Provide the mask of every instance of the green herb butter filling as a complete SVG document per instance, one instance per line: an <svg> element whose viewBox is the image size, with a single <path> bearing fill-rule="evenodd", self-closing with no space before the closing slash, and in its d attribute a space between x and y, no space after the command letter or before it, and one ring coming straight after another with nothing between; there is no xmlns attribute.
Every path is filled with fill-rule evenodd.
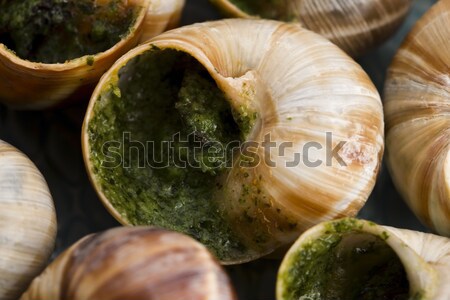
<svg viewBox="0 0 450 300"><path fill-rule="evenodd" d="M133 225L154 225L185 233L192 236L207 246L222 260L228 260L243 256L246 249L220 210L214 194L221 192L220 177L226 174L235 153L226 144L241 141L244 132L248 132L250 122L233 110L223 94L204 67L188 54L174 50L153 48L129 61L119 72L118 84L112 82L98 99L93 109L93 116L88 125L90 156L96 178L102 190L116 210ZM182 142L174 142L171 148L174 152L168 153L164 141L171 141L178 133ZM195 162L182 168L177 160ZM111 141L117 141L115 149L104 145ZM199 153L192 150L200 145L205 149ZM119 165L111 165L119 160L123 155L123 162Z"/></svg>
<svg viewBox="0 0 450 300"><path fill-rule="evenodd" d="M377 236L359 231L356 224L348 220L343 220L330 227L328 231L317 239L306 243L290 257L289 268L279 275L284 285L284 292L281 299L334 300L397 300L420 299L416 297L409 298L409 284L405 270L399 258L386 241L389 237L386 233L381 236Z"/></svg>
<svg viewBox="0 0 450 300"><path fill-rule="evenodd" d="M34 62L45 63L60 63L87 55L93 55L108 50L127 35L135 20L139 9L135 7L126 5L123 1L113 0L103 5L96 5L94 0L26 0L20 1L0 0L0 42L17 54L20 58Z"/></svg>

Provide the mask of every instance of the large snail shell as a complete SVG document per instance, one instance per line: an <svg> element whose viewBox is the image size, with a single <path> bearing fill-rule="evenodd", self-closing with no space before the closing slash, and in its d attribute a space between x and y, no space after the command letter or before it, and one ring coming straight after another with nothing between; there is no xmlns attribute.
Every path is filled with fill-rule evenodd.
<svg viewBox="0 0 450 300"><path fill-rule="evenodd" d="M94 87L103 73L121 56L133 47L137 45L139 41L148 39L160 33L169 27L174 26L179 17L184 0L165 1L162 5L159 1L141 0L125 1L127 6L140 7L140 9L128 34L112 47L105 51L92 55L88 55L61 63L52 63L52 64L33 62L20 58L13 52L0 43L0 101L14 108L27 109L41 109L57 105L62 102L88 98ZM101 3L112 1L108 0Z"/></svg>
<svg viewBox="0 0 450 300"><path fill-rule="evenodd" d="M124 224L134 223L130 214L140 214L139 207L145 203L133 187L109 183L115 180L108 177L111 171L104 172L94 165L102 150L93 145L106 143L90 125L101 111L114 111L112 93L117 96L124 92L118 86L111 92L110 87L116 85L120 76L129 77L127 81L133 81L133 74L125 75L120 71L131 60L146 53L171 49L191 55L205 68L234 108L256 113L255 125L246 140L260 144L256 151L261 163L251 169L240 165L239 160L220 178L210 200L218 203L217 211L233 229L233 234L245 248L234 252L216 253L224 263L235 263L257 258L284 244L291 242L304 230L324 220L355 215L365 202L373 188L383 152L383 117L381 101L375 87L359 65L326 39L297 25L265 20L232 19L188 26L170 31L131 51L120 59L104 76L93 94L85 119L82 138L84 158L90 178L100 198L115 218ZM321 160L321 164L313 166L300 162L291 167L286 163L294 161L308 143L319 145L324 151L310 150L310 160L314 162ZM293 143L282 156L277 149L268 155L261 145L268 136L279 146L283 142ZM115 113L101 125L109 132L127 120L125 116ZM325 147L338 145L343 140L346 144L338 149L342 164L333 159L328 162ZM205 230L217 240L212 241L208 238L200 241L213 246L224 236L218 236L219 228ZM114 206L121 193L130 204L128 212ZM174 218L179 218L174 208L166 222L175 226ZM133 120L142 113L127 112ZM200 222L187 216L185 222ZM270 158L276 167L264 162ZM122 133L113 139L122 140ZM332 138L327 140L327 131ZM149 123L150 119L139 121ZM138 193L146 194L140 188ZM145 136L151 141L153 136ZM143 178L135 178L141 183Z"/></svg>
<svg viewBox="0 0 450 300"><path fill-rule="evenodd" d="M45 266L54 246L56 234L56 216L53 201L46 183L41 174L34 165L26 156L10 145L0 140L0 300L15 300L20 296L34 277L40 273Z"/></svg>
<svg viewBox="0 0 450 300"><path fill-rule="evenodd" d="M241 0L210 0L228 14L234 16L247 18L259 13L261 17L273 18L282 20L297 21L305 27L326 37L352 56L360 55L380 44L393 34L405 18L412 0L349 0L345 1L323 0L299 0L277 1L272 2L268 0L259 1ZM247 7L242 6L247 2L254 2ZM267 12L261 15L261 9ZM249 11L249 8L255 12Z"/></svg>
<svg viewBox="0 0 450 300"><path fill-rule="evenodd" d="M335 221L325 222L310 229L301 236L286 254L279 271L277 283L277 300L306 299L328 299L325 295L334 295L333 299L405 299L442 300L450 298L450 240L436 235L378 225L370 221L351 219L344 219ZM338 276L327 285L322 285L327 274L334 274ZM362 293L356 298L348 296L358 292ZM404 285L400 287L396 284L402 281ZM381 285L377 285L375 279L380 281ZM392 256L385 255L390 252ZM383 279L388 280L382 284Z"/></svg>
<svg viewBox="0 0 450 300"><path fill-rule="evenodd" d="M121 227L85 237L64 252L38 277L34 280L27 291L22 295L21 300L40 300L44 299L61 300L67 299L76 300L113 300L117 299L146 300L154 299L165 300L181 299L198 300L208 299L221 300L230 300L235 299L228 277L216 261L203 246L190 238L177 233L149 227Z"/></svg>
<svg viewBox="0 0 450 300"><path fill-rule="evenodd" d="M434 5L415 26L403 44L390 67L385 88L385 106L387 133L386 141L388 149L388 161L395 184L414 213L426 224L443 235L450 236L450 113L449 109L450 101L450 1L443 0Z"/></svg>

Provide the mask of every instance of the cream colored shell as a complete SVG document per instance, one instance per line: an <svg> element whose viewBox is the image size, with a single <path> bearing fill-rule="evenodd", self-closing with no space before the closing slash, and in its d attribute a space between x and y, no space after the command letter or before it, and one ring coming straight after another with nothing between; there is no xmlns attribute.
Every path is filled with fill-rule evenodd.
<svg viewBox="0 0 450 300"><path fill-rule="evenodd" d="M0 300L15 300L21 295L33 278L43 270L53 249L56 235L56 216L53 201L44 178L35 166L26 156L10 145L0 140Z"/></svg>
<svg viewBox="0 0 450 300"><path fill-rule="evenodd" d="M123 227L109 230L105 232L85 237L71 247L58 257L40 276L35 279L27 291L20 299L25 300L41 300L45 299L60 300L86 300L147 299L170 300L178 299L195 300L231 300L235 299L234 293L227 275L218 263L204 247L190 238L176 233L148 227Z"/></svg>
<svg viewBox="0 0 450 300"><path fill-rule="evenodd" d="M188 26L167 32L123 56L103 77L92 96L85 119L82 139L84 157L90 179L102 201L115 218L124 224L130 224L126 216L117 211L103 192L90 160L91 150L89 143L88 124L94 113L93 108L102 91L109 88L109 84L117 79L118 71L131 59L149 50L154 46L160 49L175 49L190 54L206 68L219 87L226 95L234 108L255 111L258 117L257 123L248 139L261 145L256 151L262 162L254 168L240 167L238 162L222 179L223 189L212 195L212 201L218 201L221 211L239 234L242 240L252 251L241 257L229 260L223 263L235 263L257 258L284 244L292 242L301 232L322 221L356 214L366 201L374 186L383 151L383 115L381 102L376 89L361 67L334 45L322 37L297 25L265 20L231 19ZM293 167L286 167L286 163L295 159L296 153L303 153L304 146L311 142L321 144L322 151L309 150L311 162L322 160L322 164L315 167L308 166L301 162ZM278 148L269 154L276 167L264 163L264 159L269 157L261 146L268 134L278 147L283 142L293 142L283 155L278 155ZM338 152L344 163L340 165L334 158L327 165L327 132L331 133L330 149L336 147L341 141L346 142ZM257 236L261 233L270 237L263 245L256 245ZM244 211L256 221L251 224L241 218ZM249 186L250 194L243 190L243 185Z"/></svg>
<svg viewBox="0 0 450 300"><path fill-rule="evenodd" d="M450 0L441 0L417 23L398 52L389 70L385 91L385 106L387 133L386 141L388 152L388 161L395 184L412 210L424 223L443 235L450 236L450 78Z"/></svg>
<svg viewBox="0 0 450 300"><path fill-rule="evenodd" d="M0 43L0 101L12 107L22 109L41 109L57 105L64 102L82 99L88 99L95 85L103 73L121 56L141 41L148 39L175 25L179 19L184 0L157 1L147 0L127 0L128 5L142 8L129 34L110 49L92 56L85 56L62 63L50 64L31 62L20 58ZM87 60L93 57L94 65L89 65Z"/></svg>
<svg viewBox="0 0 450 300"><path fill-rule="evenodd" d="M151 0L149 5L148 12L147 16L144 21L144 27L145 29L140 39L141 44L142 43L165 31L176 27L180 21L182 10L185 4L185 0Z"/></svg>
<svg viewBox="0 0 450 300"><path fill-rule="evenodd" d="M414 295L420 295L420 300L444 300L450 298L450 287L448 283L450 282L450 239L430 234L403 229L399 229L387 226L381 226L369 221L361 220L353 220L355 228L345 234L361 232L386 238L385 243L392 248L399 258L405 270L409 283L411 300ZM340 220L332 222L324 222L312 228L303 234L299 238L287 253L281 265L278 276L277 285L277 299L280 300L286 299L282 296L286 288L283 274L287 271L295 258L295 254L307 244L322 237L329 232L329 227Z"/></svg>
<svg viewBox="0 0 450 300"><path fill-rule="evenodd" d="M411 0L348 0L344 1L322 0L283 0L278 2L280 13L289 19L296 20L306 28L325 36L352 56L357 56L362 54L380 44L392 35L401 24L410 8ZM232 0L210 0L229 15L237 17L248 18L252 16L235 6ZM274 6L274 4L264 4L270 0L261 0L259 5ZM247 0L238 0L244 2Z"/></svg>

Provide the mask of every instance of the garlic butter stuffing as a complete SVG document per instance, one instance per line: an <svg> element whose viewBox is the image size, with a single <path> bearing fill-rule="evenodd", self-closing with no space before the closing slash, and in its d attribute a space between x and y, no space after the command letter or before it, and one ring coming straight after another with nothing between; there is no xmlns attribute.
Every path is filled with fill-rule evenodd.
<svg viewBox="0 0 450 300"><path fill-rule="evenodd" d="M325 219L355 215L366 200L373 187L383 151L383 115L379 96L371 81L359 66L329 41L296 25L272 21L234 19L187 26L163 34L123 56L104 76L93 94L85 119L82 138L84 159L92 182L100 197L111 213L124 224L159 226L189 234L207 246L225 263L236 263L255 259L295 239L299 233ZM346 141L339 151L342 164L335 161L328 164L325 150L312 155L311 159L324 163L313 167L300 163L289 166L289 162L311 142L334 148L342 141ZM279 146L282 142L292 142L284 155L264 150L263 144L267 139ZM174 137L176 142L171 144L171 155L162 150ZM197 165L180 166L178 158L185 162L196 161ZM199 153L192 151L198 144L207 150ZM236 143L237 148L223 146Z"/></svg>
<svg viewBox="0 0 450 300"><path fill-rule="evenodd" d="M152 224L188 233L214 248L216 254L222 257L229 255L238 255L245 250L244 245L234 235L232 229L223 217L217 202L212 200L212 193L221 191L219 178L226 170L233 157L232 149L226 147L229 142L241 141L241 134L249 129L242 127L250 122L238 122L237 111L233 110L206 70L191 56L183 52L170 49L161 50L155 48L135 58L120 70L120 96L109 90L103 97L109 98L107 103L99 103L94 109L94 114L88 128L88 133L93 149L101 149L104 142L116 140L121 137L121 132L129 132L130 136L125 142L123 150L137 145L132 140L144 143L149 138L153 143L147 155L154 158L163 166L167 162L167 167L162 167L153 162L154 167L139 168L149 162L146 157L126 151L123 164L131 168L115 167L109 168L101 163L109 159L100 152L94 154L94 169L102 179L108 196L115 208L125 215L128 221L133 224ZM179 142L172 153L166 150L164 141L171 141L173 135L179 133L184 142ZM220 152L202 153L191 151L197 145L216 146ZM197 166L182 168L176 157L191 162L196 159L201 163ZM266 233L261 232L261 239L267 239ZM253 217L244 215L248 220Z"/></svg>
<svg viewBox="0 0 450 300"><path fill-rule="evenodd" d="M139 10L137 7L125 5L122 0L113 0L104 5L96 5L96 1L86 0L71 1L63 0L37 0L15 1L2 0L0 4L0 41L21 58L35 62L46 63L60 63L86 55L91 55L106 51L128 34Z"/></svg>

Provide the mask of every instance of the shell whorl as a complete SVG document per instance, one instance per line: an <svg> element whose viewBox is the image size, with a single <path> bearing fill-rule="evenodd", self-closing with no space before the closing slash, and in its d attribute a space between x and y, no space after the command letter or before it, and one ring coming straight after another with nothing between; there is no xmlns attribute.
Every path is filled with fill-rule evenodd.
<svg viewBox="0 0 450 300"><path fill-rule="evenodd" d="M88 236L79 241L59 256L40 276L35 279L21 300L55 299L91 300L102 299L108 300L119 299L159 299L163 300L182 299L200 300L205 299L230 300L235 299L228 277L216 261L203 246L191 239L180 234L150 227L123 227L109 230L105 232Z"/></svg>
<svg viewBox="0 0 450 300"><path fill-rule="evenodd" d="M383 42L400 26L408 12L411 4L411 0L372 0L368 1L362 0L341 1L325 0L295 0L293 1L287 1L283 4L279 4L278 12L273 14L272 18L285 19L298 22L306 28L322 35L329 39L350 55L355 56L363 54ZM210 0L225 11L228 15L247 18L251 17L250 14L241 9L230 0ZM272 7L272 11L277 11L276 4L267 4L266 7Z"/></svg>
<svg viewBox="0 0 450 300"><path fill-rule="evenodd" d="M34 277L40 273L44 267L53 250L56 236L56 215L53 201L46 183L40 172L26 156L10 145L0 140L0 298L6 300L14 300L18 298Z"/></svg>
<svg viewBox="0 0 450 300"><path fill-rule="evenodd" d="M185 0L154 0L150 2L148 10L147 15L144 22L144 29L142 35L140 39L140 43L142 43L165 31L176 27L178 24L181 17L182 10L185 4Z"/></svg>
<svg viewBox="0 0 450 300"><path fill-rule="evenodd" d="M363 1L359 0L347 1L332 1L300 0L293 4L293 8L299 20L305 27L326 37L352 56L357 56L364 53L385 41L401 24L410 8L411 0L387 0Z"/></svg>
<svg viewBox="0 0 450 300"><path fill-rule="evenodd" d="M444 0L437 2L415 26L398 52L390 68L385 89L385 108L387 131L388 160L391 172L397 187L416 215L426 224L441 234L450 236L450 75L450 1Z"/></svg>

